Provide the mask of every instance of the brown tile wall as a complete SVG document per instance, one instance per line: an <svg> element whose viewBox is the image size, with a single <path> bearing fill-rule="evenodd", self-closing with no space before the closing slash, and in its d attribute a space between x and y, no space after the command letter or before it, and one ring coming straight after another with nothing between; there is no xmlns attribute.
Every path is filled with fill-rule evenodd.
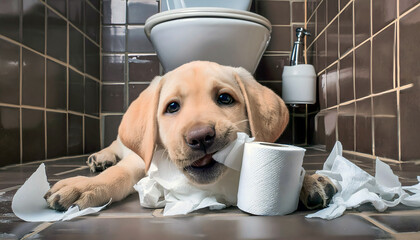
<svg viewBox="0 0 420 240"><path fill-rule="evenodd" d="M100 102L100 17L100 0L1 0L0 5L0 72L0 166L15 164L69 155L78 155L98 150L100 146L99 138L100 130L99 112Z"/></svg>
<svg viewBox="0 0 420 240"><path fill-rule="evenodd" d="M103 79L101 116L103 129L102 140L103 146L109 145L115 138L117 134L117 129L122 116L128 105L146 88L153 77L161 73L158 59L153 48L143 32L144 23L147 18L160 10L156 0L103 0L103 24L102 28L103 54L102 58L103 66L102 75ZM304 26L305 18L304 10L305 6L304 0L291 1L287 0L254 0L251 10L269 19L273 27L272 38L269 46L263 57L255 74L256 79L276 92L281 96L281 77L283 67L289 64L289 57L295 35L295 27ZM290 108L291 114L290 124L279 141L285 143L306 144L310 143L313 137L314 119L318 106L304 105L297 108Z"/></svg>
<svg viewBox="0 0 420 240"><path fill-rule="evenodd" d="M308 41L306 46L308 61L316 67L318 78L320 111L315 118L315 139L317 144L326 145L327 150L331 149L336 140L341 141L345 150L399 161L420 160L420 148L418 147L420 126L415 121L420 118L420 107L418 99L420 95L420 72L417 59L420 52L418 43L420 24L420 5L418 1L395 0L376 1L372 0L306 0L307 14L306 26L315 33L314 41Z"/></svg>

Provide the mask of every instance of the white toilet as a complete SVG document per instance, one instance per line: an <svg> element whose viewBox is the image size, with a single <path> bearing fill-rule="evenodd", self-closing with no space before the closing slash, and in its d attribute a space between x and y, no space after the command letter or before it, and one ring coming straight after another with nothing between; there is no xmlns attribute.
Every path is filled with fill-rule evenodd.
<svg viewBox="0 0 420 240"><path fill-rule="evenodd" d="M154 15L147 19L145 26L146 34L153 44L165 72L170 71L186 63L196 60L212 61L224 65L243 67L252 73L254 73L270 39L271 25L267 19L255 13L248 12L253 0L161 0L162 12Z"/></svg>

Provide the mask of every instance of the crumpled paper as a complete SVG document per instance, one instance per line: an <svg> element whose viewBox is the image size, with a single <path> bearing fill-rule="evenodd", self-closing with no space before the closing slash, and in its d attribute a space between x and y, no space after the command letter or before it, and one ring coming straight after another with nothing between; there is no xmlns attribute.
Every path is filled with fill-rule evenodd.
<svg viewBox="0 0 420 240"><path fill-rule="evenodd" d="M338 189L338 191L333 197L328 207L305 217L310 218L319 218L331 220L342 215L346 209L354 208L366 203L370 202L378 211L383 212L389 207L393 207L401 203L407 206L414 207L420 207L420 183L415 185L406 187L402 187L398 179L389 166L381 161L377 157L376 161L375 178L342 156L342 146L340 142L337 142L334 147L331 153L324 164L323 170L317 171L316 173L330 178ZM420 181L420 175L416 178ZM414 193L411 195L405 191Z"/></svg>
<svg viewBox="0 0 420 240"><path fill-rule="evenodd" d="M218 210L229 206L236 205L240 171L242 159L244 144L254 140L244 133L238 133L238 138L222 150L212 156L217 161L228 166L227 172L220 180L213 184L207 185L193 185L187 178L169 159L165 151L159 150L155 153L149 170L147 176L140 180L134 187L139 193L140 202L141 206L149 208L160 208L164 207L163 215L166 216L187 214L193 211L208 207L211 210Z"/></svg>
<svg viewBox="0 0 420 240"><path fill-rule="evenodd" d="M35 222L66 221L81 216L98 212L111 203L111 200L105 205L98 207L87 208L80 211L77 206L69 208L65 213L48 208L46 201L43 197L50 188L46 175L45 166L43 162L38 168L17 191L12 200L12 209L15 215L24 221Z"/></svg>

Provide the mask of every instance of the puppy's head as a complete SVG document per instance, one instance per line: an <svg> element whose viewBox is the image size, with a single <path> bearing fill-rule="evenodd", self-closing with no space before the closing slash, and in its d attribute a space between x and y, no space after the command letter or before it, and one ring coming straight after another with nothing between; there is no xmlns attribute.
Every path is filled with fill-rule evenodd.
<svg viewBox="0 0 420 240"><path fill-rule="evenodd" d="M215 63L198 61L186 64L168 73L162 77L154 79L149 87L131 105L124 116L119 131L119 135L124 144L142 157L148 167L152 158L155 145L159 144L167 150L169 157L175 164L194 184L208 184L216 181L226 172L226 167L214 161L212 155L236 139L236 132L244 132L255 137L259 141L275 141L280 135L286 126L289 118L287 109L281 99L272 91L256 82L250 73L243 69L222 66Z"/></svg>

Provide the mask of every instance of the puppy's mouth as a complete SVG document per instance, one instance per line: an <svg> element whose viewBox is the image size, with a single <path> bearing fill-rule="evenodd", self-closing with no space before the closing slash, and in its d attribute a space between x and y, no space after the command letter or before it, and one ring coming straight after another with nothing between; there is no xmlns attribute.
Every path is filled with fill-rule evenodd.
<svg viewBox="0 0 420 240"><path fill-rule="evenodd" d="M190 166L190 167L195 168L208 168L214 165L217 162L212 158L213 154L207 154L202 158L193 162Z"/></svg>
<svg viewBox="0 0 420 240"><path fill-rule="evenodd" d="M191 165L184 167L183 171L186 176L194 183L199 184L210 184L215 182L222 176L226 169L225 166L217 162L213 158L213 154L206 154L205 156L195 161Z"/></svg>

